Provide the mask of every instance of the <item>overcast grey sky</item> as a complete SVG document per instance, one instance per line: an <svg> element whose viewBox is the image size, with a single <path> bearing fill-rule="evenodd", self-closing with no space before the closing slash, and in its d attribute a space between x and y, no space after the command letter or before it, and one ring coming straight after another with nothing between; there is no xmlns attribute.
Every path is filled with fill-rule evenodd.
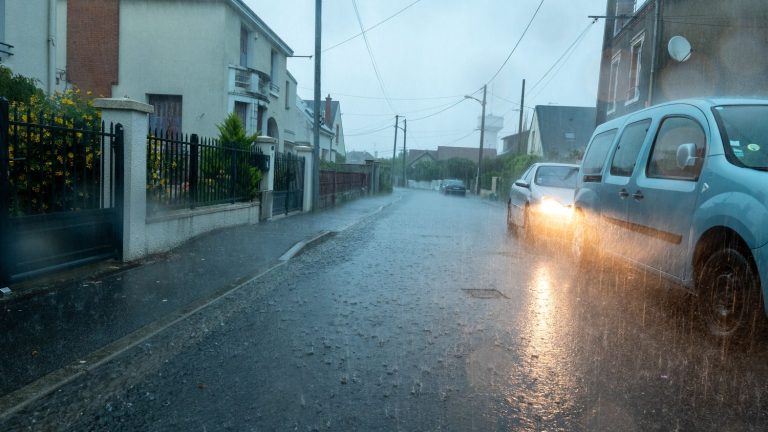
<svg viewBox="0 0 768 432"><path fill-rule="evenodd" d="M481 98L477 90L494 75L519 39L541 0L420 0L394 18L367 32L368 40L391 105L385 99L375 73L363 38L359 37L322 54L322 96L329 94L341 103L347 150L365 150L383 157L392 156L394 114L404 115L408 120L408 149L436 149L438 145L477 147L479 143L478 118L482 107L469 99L439 114L420 120L461 100L466 93ZM506 65L488 87L487 112L505 116L505 125L498 137L517 132L521 79L527 80L526 106L553 103L561 105L595 106L604 20L592 25L586 15L603 15L606 0L545 0L526 35ZM312 55L314 50L314 0L244 0L299 55ZM361 32L352 0L324 0L322 47L327 48ZM356 0L360 16L366 29L412 4L415 0ZM299 95L305 99L313 98L313 59L289 58L288 69L297 78ZM587 27L587 32L574 49L537 87L532 88ZM398 152L402 144L401 132L398 138Z"/></svg>

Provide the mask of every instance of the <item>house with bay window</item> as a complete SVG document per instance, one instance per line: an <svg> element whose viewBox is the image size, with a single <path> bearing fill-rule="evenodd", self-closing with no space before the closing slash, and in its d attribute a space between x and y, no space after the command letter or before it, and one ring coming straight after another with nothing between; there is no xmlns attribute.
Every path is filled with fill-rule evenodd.
<svg viewBox="0 0 768 432"><path fill-rule="evenodd" d="M66 0L66 62L64 66L68 82L97 96L112 97L127 97L154 105L155 111L149 119L152 128L217 137L217 126L231 111L237 113L250 133L258 132L277 139L278 151L284 151L287 142L290 146L296 82L287 72L286 59L294 52L262 19L241 0L208 0L202 1L158 0Z"/></svg>

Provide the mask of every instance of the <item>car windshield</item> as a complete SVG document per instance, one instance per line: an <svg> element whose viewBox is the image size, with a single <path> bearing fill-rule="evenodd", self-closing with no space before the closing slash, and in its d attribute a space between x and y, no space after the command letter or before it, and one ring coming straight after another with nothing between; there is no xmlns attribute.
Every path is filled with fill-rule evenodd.
<svg viewBox="0 0 768 432"><path fill-rule="evenodd" d="M534 181L536 185L548 187L575 189L577 181L579 168L577 167L563 166L540 166L537 171Z"/></svg>
<svg viewBox="0 0 768 432"><path fill-rule="evenodd" d="M729 160L733 161L739 165L758 170L768 170L768 120L768 105L725 105L715 107L713 110L724 132L724 147Z"/></svg>
<svg viewBox="0 0 768 432"><path fill-rule="evenodd" d="M446 182L446 186L463 187L464 187L464 182L460 180L449 180Z"/></svg>

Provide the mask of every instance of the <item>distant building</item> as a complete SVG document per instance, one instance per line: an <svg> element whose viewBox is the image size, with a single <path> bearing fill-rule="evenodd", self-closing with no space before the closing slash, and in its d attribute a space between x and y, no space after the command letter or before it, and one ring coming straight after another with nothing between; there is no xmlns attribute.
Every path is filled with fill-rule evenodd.
<svg viewBox="0 0 768 432"><path fill-rule="evenodd" d="M517 133L503 137L501 141L502 149L500 155L515 155L526 154L528 149L528 141L529 131L525 130L521 133Z"/></svg>
<svg viewBox="0 0 768 432"><path fill-rule="evenodd" d="M461 159L466 159L477 163L479 156L479 148L475 147L461 147L439 146L437 150L409 150L408 155L407 164L410 168L420 162L429 161L444 161L456 158ZM492 148L483 150L483 159L491 159L497 156L496 149Z"/></svg>
<svg viewBox="0 0 768 432"><path fill-rule="evenodd" d="M335 162L339 159L346 157L346 151L344 139L344 132L341 111L339 101L334 101L333 101L329 94L321 104L322 114L322 125L328 129L333 136L331 141L324 146L321 142L320 158L323 160ZM310 111L313 111L314 100L305 100L303 101Z"/></svg>
<svg viewBox="0 0 768 432"><path fill-rule="evenodd" d="M540 156L548 160L570 160L582 154L590 137L596 126L595 118L596 114L596 109L592 107L580 107L549 105L536 105L527 143L527 154Z"/></svg>
<svg viewBox="0 0 768 432"><path fill-rule="evenodd" d="M602 123L613 118L659 103L684 98L722 96L751 97L768 97L768 82L765 78L765 72L768 68L768 58L765 54L768 37L768 2L760 0L725 1L719 0L607 0L606 16L610 17L605 22L600 76L597 99L597 122ZM676 36L684 37L692 47L689 59L678 61L671 57L668 48L670 40Z"/></svg>
<svg viewBox="0 0 768 432"><path fill-rule="evenodd" d="M375 157L366 151L349 151L346 155L346 163L349 164L361 164L359 165L365 164L367 160L375 160Z"/></svg>

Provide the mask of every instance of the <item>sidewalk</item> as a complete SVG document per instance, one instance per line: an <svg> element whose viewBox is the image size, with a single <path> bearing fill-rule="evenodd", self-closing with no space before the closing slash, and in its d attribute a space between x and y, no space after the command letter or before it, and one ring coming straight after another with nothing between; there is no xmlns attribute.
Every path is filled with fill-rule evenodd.
<svg viewBox="0 0 768 432"><path fill-rule="evenodd" d="M47 289L0 302L0 396L10 393L49 373L79 360L102 347L198 301L218 295L275 266L283 255L298 250L294 246L329 232L340 232L400 198L398 191L390 195L360 199L314 214L300 214L272 221L220 230L196 238L153 261L102 276L82 272L72 280Z"/></svg>

